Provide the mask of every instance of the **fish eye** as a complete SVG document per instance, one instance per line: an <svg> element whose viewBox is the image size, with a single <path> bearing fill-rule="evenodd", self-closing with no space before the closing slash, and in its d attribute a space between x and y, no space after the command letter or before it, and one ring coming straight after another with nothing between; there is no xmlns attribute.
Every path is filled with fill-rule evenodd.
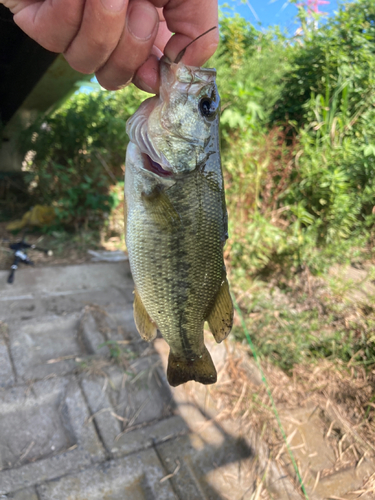
<svg viewBox="0 0 375 500"><path fill-rule="evenodd" d="M202 116L207 118L209 119L214 117L216 113L217 109L217 104L215 100L209 97L205 96L199 102L199 109Z"/></svg>

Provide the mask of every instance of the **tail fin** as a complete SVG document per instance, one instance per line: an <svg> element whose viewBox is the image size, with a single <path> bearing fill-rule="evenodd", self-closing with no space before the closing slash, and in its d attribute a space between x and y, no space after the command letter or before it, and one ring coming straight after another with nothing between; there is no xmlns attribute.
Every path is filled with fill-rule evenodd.
<svg viewBox="0 0 375 500"><path fill-rule="evenodd" d="M217 373L211 357L205 346L204 350L200 356L195 356L194 361L183 357L179 357L170 352L168 361L167 376L169 384L174 387L184 383L190 380L194 380L203 384L214 384L217 380Z"/></svg>

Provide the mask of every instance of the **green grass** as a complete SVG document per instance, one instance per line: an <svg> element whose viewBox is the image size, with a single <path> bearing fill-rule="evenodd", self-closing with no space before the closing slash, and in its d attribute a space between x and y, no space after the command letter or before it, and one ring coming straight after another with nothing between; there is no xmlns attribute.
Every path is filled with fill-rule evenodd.
<svg viewBox="0 0 375 500"><path fill-rule="evenodd" d="M290 374L295 364L313 363L320 359L342 360L344 363L367 368L375 364L375 311L371 305L371 300L365 303L348 298L348 293L359 285L345 280L341 277L330 277L326 279L302 276L301 275L276 286L260 281L254 281L248 287L246 293L237 293L248 330L259 356L267 359ZM241 326L234 326L233 333L236 339L245 342L244 332ZM372 270L366 279L371 282Z"/></svg>

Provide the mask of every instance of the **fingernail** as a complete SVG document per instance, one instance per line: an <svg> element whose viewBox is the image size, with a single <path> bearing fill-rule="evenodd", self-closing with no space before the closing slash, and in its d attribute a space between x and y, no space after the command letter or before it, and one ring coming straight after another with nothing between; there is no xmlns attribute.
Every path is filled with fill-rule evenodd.
<svg viewBox="0 0 375 500"><path fill-rule="evenodd" d="M151 37L158 19L157 11L152 5L146 2L140 1L142 2L135 1L131 4L130 2L127 22L127 26L129 31L134 37L142 40L146 40Z"/></svg>
<svg viewBox="0 0 375 500"><path fill-rule="evenodd" d="M132 81L132 83L138 87L140 89L144 91L152 94L156 94L156 93L155 89L154 89L147 84L141 79L136 76L135 76Z"/></svg>
<svg viewBox="0 0 375 500"><path fill-rule="evenodd" d="M124 7L125 3L126 0L101 0L103 5L106 10L113 12L117 12L121 11Z"/></svg>

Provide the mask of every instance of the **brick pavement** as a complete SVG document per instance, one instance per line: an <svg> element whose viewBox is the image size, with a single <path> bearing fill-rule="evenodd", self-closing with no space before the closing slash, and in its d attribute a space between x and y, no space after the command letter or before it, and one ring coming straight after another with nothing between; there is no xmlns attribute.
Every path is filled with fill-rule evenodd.
<svg viewBox="0 0 375 500"><path fill-rule="evenodd" d="M270 459L268 449L257 435L243 436L237 421L215 422L218 410L210 397L209 388L192 382L171 390L165 378L166 344L158 338L152 346L142 341L136 331L132 316L133 285L127 263L121 262L19 270L13 285L6 284L7 272L0 272L0 448L0 497L19 500L66 500L211 499L250 500L254 497L259 480L267 470L268 486L273 499L300 498L283 470ZM218 366L225 361L226 352L222 345L210 344L210 349ZM324 492L318 492L311 493L310 498L324 498ZM122 365L113 363L121 348ZM330 460L329 452L318 460Z"/></svg>
<svg viewBox="0 0 375 500"><path fill-rule="evenodd" d="M6 284L6 272L0 272L0 317L2 321L0 341L0 497L31 500L74 499L190 499L251 498L259 466L251 443L243 441L211 424L209 415L204 415L195 404L176 400L167 383L159 355L153 347L143 342L136 331L132 316L133 287L127 263L99 264L19 270L13 285ZM126 367L110 362L111 349L121 347ZM236 478L240 464L248 469L238 483L222 480L223 471ZM209 422L202 431L193 428L199 423Z"/></svg>

